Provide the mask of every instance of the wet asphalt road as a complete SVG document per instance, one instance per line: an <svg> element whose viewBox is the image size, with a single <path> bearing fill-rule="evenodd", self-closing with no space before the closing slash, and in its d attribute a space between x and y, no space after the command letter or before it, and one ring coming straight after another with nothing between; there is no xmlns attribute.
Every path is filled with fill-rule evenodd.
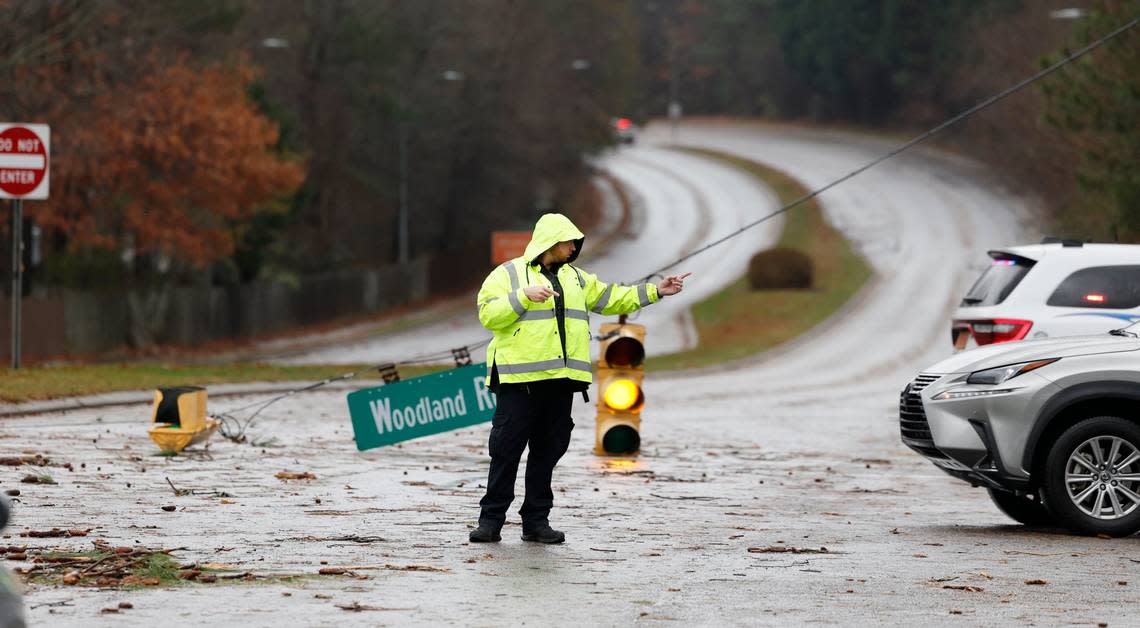
<svg viewBox="0 0 1140 628"><path fill-rule="evenodd" d="M10 534L53 527L93 527L90 537L67 539L7 539L7 543L86 549L94 537L120 545L184 547L178 557L286 579L120 592L37 585L27 597L33 625L190 625L208 617L226 625L438 625L815 624L1136 625L1140 564L1137 539L1089 539L1018 527L994 510L984 493L953 480L898 444L896 409L898 391L917 370L949 352L946 317L987 248L1029 237L1017 218L1024 205L970 163L935 153L922 153L875 170L822 198L828 217L855 241L874 266L879 277L842 316L774 355L701 373L655 376L647 383L642 455L633 461L593 456L592 408L577 403L574 442L556 473L554 524L569 536L563 547L522 544L513 514L500 545L467 544L486 470L486 425L361 454L353 449L342 388L298 397L277 405L252 428L256 440L276 439L265 448L215 441L205 455L157 458L142 428L146 407L9 420L0 427L0 455L34 450L76 469L51 468L56 486L24 485ZM682 129L682 142L726 150L771 163L813 186L868 159L884 147L876 139L746 124L707 123ZM282 481L273 475L282 470L313 472L315 480ZM135 607L109 617L98 611L125 599ZM317 576L322 566L350 566L351 575ZM166 479L197 494L175 497ZM24 470L7 468L5 487Z"/></svg>

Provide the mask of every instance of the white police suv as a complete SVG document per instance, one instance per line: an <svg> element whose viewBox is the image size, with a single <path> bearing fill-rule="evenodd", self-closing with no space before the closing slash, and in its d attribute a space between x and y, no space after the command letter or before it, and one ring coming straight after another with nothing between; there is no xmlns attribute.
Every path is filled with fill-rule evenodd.
<svg viewBox="0 0 1140 628"><path fill-rule="evenodd" d="M952 341L956 350L997 343L1033 338L1099 334L1128 325L1140 319L1140 245L1104 244L1085 244L1078 241L1057 241L1047 238L1045 243L989 251L992 262L970 289L956 311L951 326Z"/></svg>

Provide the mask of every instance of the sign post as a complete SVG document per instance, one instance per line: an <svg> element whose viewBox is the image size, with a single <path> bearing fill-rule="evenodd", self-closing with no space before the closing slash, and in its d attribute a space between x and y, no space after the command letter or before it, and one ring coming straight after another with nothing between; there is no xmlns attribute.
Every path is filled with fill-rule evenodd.
<svg viewBox="0 0 1140 628"><path fill-rule="evenodd" d="M492 418L497 402L496 396L485 387L486 363L479 363L349 393L347 400L357 448L361 451L487 422Z"/></svg>
<svg viewBox="0 0 1140 628"><path fill-rule="evenodd" d="M671 143L675 145L678 141L678 127L682 114L682 105L675 100L668 104L668 114L671 124Z"/></svg>
<svg viewBox="0 0 1140 628"><path fill-rule="evenodd" d="M12 272L11 283L11 369L20 368L21 352L21 311L23 258L22 251L23 219L23 199L44 200L48 198L49 184L50 126L41 124L0 123L0 199L11 199Z"/></svg>
<svg viewBox="0 0 1140 628"><path fill-rule="evenodd" d="M11 366L13 370L20 368L21 354L22 302L22 199L14 199L11 203L11 231L12 235L11 278L11 312L10 316L11 336Z"/></svg>

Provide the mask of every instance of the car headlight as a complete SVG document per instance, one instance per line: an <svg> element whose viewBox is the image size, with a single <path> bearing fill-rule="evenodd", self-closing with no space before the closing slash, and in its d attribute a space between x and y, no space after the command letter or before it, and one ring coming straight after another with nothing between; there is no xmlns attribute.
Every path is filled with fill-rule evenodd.
<svg viewBox="0 0 1140 628"><path fill-rule="evenodd" d="M1017 376L1040 368L1057 361L1059 358L1040 360L998 367L974 372L970 374L966 381L967 384L999 385Z"/></svg>

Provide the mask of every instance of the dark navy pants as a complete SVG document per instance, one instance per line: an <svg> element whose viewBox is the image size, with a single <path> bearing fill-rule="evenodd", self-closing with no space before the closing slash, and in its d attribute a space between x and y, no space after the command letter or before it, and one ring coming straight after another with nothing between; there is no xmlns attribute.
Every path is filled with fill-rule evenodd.
<svg viewBox="0 0 1140 628"><path fill-rule="evenodd" d="M525 497L519 512L524 533L548 523L548 516L553 504L551 482L553 469L567 450L574 424L570 415L573 392L560 382L538 382L527 384L500 384L497 396L497 406L493 416L489 444L491 460L486 494L481 501L480 524L496 529L503 525L507 511L514 498L514 489L520 460L525 448L530 447L525 475Z"/></svg>

